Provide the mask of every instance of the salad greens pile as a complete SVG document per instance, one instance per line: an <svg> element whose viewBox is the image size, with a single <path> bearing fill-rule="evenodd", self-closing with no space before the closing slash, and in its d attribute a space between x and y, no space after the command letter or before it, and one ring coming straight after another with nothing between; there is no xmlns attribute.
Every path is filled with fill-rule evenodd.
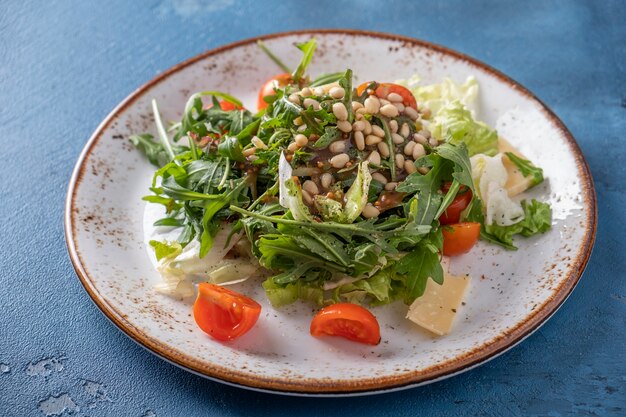
<svg viewBox="0 0 626 417"><path fill-rule="evenodd" d="M481 222L481 238L513 250L513 235L530 236L550 228L550 206L533 200L520 203L512 224L486 223L484 216L511 210L509 201L494 195L493 187L481 188L481 179L494 174L488 169L476 172L471 157L500 158L497 132L475 118L468 104L478 94L475 79L460 87L446 80L447 87L426 86L415 93L419 103L433 101L432 116L422 112L416 121L401 114L396 117L366 114L364 119L384 130L386 143L393 146L390 123L408 124L411 135L428 128L436 142L424 144L425 154L414 161L413 173L404 172L392 156L376 162L367 161L369 151L351 147L346 152L351 161L339 170L328 164L330 145L341 140L352 141L354 133L342 131L332 105L342 103L347 111L347 122L356 122L354 101L362 104L368 95L354 89L352 70L330 74L311 80L305 74L315 52L316 40L297 45L304 55L291 76L291 84L275 89L275 94L265 98L267 107L255 114L243 108L241 102L228 94L209 90L190 96L180 122L164 127L155 100L153 106L158 135L136 134L129 138L156 167L149 194L143 200L165 206L165 216L154 225L180 229L176 241L150 241L159 262L172 262L187 250L195 250L194 258L201 259L216 250L233 247L236 240L248 242L246 250L224 255L224 259L240 257L245 252L272 273L262 284L273 306L281 306L302 299L319 304L343 301L378 305L400 300L408 304L423 294L429 278L441 284L445 275L440 262L443 240L439 219L461 189L470 190L474 197L462 216L462 221ZM309 203L302 182L325 171L333 175L332 192L320 193ZM535 184L543 180L541 170L522 158L508 155L524 174L532 175ZM338 98L316 93L312 88L330 84L341 87L346 94ZM319 106L306 106L292 97L310 86ZM389 202L378 216L367 218L362 214L367 204ZM384 184L372 179L371 169L398 183L394 191L385 191ZM312 138L306 146L294 147L294 138L299 134ZM223 110L223 103L230 103L235 110ZM443 183L451 183L447 192L442 192ZM272 53L271 58L286 68Z"/></svg>

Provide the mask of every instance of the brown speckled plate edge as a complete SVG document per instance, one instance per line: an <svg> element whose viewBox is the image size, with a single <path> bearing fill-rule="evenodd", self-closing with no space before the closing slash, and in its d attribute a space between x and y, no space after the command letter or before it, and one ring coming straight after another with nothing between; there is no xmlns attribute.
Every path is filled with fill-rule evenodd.
<svg viewBox="0 0 626 417"><path fill-rule="evenodd" d="M69 182L65 208L65 236L70 258L80 280L92 300L105 316L136 343L169 362L198 375L227 384L261 391L293 395L326 396L366 395L413 387L437 381L471 369L501 354L519 343L535 331L554 314L575 288L587 264L595 239L597 223L597 210L595 190L589 168L575 139L559 118L540 100L522 85L484 63L456 51L428 42L398 35L367 31L334 29L319 29L276 33L248 39L226 45L200 54L173 67L154 78L133 92L114 109L97 128L81 153ZM454 57L486 71L538 103L549 120L563 133L576 160L583 191L583 198L587 211L585 236L579 251L567 272L567 276L555 293L530 315L527 320L479 347L451 360L420 371L408 372L392 376L363 379L358 381L320 380L315 382L268 378L256 375L252 376L214 365L208 366L190 359L183 352L175 351L148 337L136 328L98 294L75 243L74 232L77 222L74 205L75 193L83 175L84 163L103 132L115 119L118 113L128 107L149 88L166 79L172 74L200 60L233 48L253 43L260 39L269 39L302 34L336 34L371 37L402 42L415 45Z"/></svg>

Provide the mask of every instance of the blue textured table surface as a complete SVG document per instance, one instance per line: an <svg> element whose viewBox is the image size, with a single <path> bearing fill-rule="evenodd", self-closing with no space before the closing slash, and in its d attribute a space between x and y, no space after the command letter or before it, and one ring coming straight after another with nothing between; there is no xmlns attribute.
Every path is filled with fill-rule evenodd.
<svg viewBox="0 0 626 417"><path fill-rule="evenodd" d="M221 0L88 1L0 1L0 128L2 172L0 197L0 416L68 415L97 416L290 415L349 415L514 416L626 415L626 247L624 243L626 127L626 2L477 2L471 7L462 2L410 4L396 0L383 7L376 1L316 1L303 8L290 1L272 2ZM599 221L596 247L584 276L572 296L549 322L519 346L475 370L432 385L390 394L348 399L300 399L256 393L205 380L166 363L135 344L112 325L92 303L79 282L67 257L63 234L63 202L72 167L88 137L108 112L132 90L167 68L202 51L233 41L270 32L317 27L346 27L398 33L439 43L483 60L527 86L560 116L579 142L594 175L599 205Z"/></svg>

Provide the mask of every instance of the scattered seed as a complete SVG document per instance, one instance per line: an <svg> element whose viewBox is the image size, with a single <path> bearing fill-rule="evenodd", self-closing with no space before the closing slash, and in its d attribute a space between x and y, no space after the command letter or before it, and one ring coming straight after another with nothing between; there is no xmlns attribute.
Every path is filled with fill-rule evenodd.
<svg viewBox="0 0 626 417"><path fill-rule="evenodd" d="M345 90L341 87L332 87L329 91L330 96L336 99L341 99L343 98L345 94Z"/></svg>
<svg viewBox="0 0 626 417"><path fill-rule="evenodd" d="M357 121L353 123L353 130L356 131L362 131L365 129L365 125L363 121Z"/></svg>
<svg viewBox="0 0 626 417"><path fill-rule="evenodd" d="M365 127L363 131L365 135L368 135L372 133L372 127L371 123L367 120L363 120Z"/></svg>
<svg viewBox="0 0 626 417"><path fill-rule="evenodd" d="M308 139L305 135L301 134L297 134L294 139L295 143L300 147L303 147L307 145L308 143Z"/></svg>
<svg viewBox="0 0 626 417"><path fill-rule="evenodd" d="M347 120L348 115L347 110L344 104L340 102L338 102L333 104L332 109L333 113L337 118L338 120L343 121Z"/></svg>
<svg viewBox="0 0 626 417"><path fill-rule="evenodd" d="M392 133L391 135L393 143L397 145L404 143L404 141L405 141L403 137L396 133Z"/></svg>
<svg viewBox="0 0 626 417"><path fill-rule="evenodd" d="M378 172L376 172L372 174L372 179L384 185L387 184L388 181L386 177L380 173Z"/></svg>
<svg viewBox="0 0 626 417"><path fill-rule="evenodd" d="M433 147L438 146L438 142L436 138L432 137L429 139L429 143L431 147Z"/></svg>
<svg viewBox="0 0 626 417"><path fill-rule="evenodd" d="M430 131L426 129L423 129L418 132L418 133L425 137L425 138L429 139L431 137L431 133Z"/></svg>
<svg viewBox="0 0 626 417"><path fill-rule="evenodd" d="M378 98L374 96L371 96L364 100L364 105L367 112L371 114L375 114L379 111L380 107L380 102Z"/></svg>
<svg viewBox="0 0 626 417"><path fill-rule="evenodd" d="M405 115L409 117L412 120L416 120L419 116L418 112L413 108L409 106L405 106L404 111Z"/></svg>
<svg viewBox="0 0 626 417"><path fill-rule="evenodd" d="M314 195L315 195L319 194L319 190L318 186L314 182L310 180L306 180L302 185L303 190L306 190L309 194Z"/></svg>
<svg viewBox="0 0 626 417"><path fill-rule="evenodd" d="M390 156L390 151L388 146L387 143L383 142L381 142L377 144L378 149L381 155L386 158Z"/></svg>
<svg viewBox="0 0 626 417"><path fill-rule="evenodd" d="M410 174L415 173L417 170L412 160L405 160L404 167L405 171Z"/></svg>
<svg viewBox="0 0 626 417"><path fill-rule="evenodd" d="M246 149L242 152L245 157L247 157L254 154L255 153L257 148L256 147L252 147L247 149Z"/></svg>
<svg viewBox="0 0 626 417"><path fill-rule="evenodd" d="M320 180L321 184L323 188L328 189L332 183L333 181L333 176L329 173L325 173L321 175Z"/></svg>
<svg viewBox="0 0 626 417"><path fill-rule="evenodd" d="M367 160L371 163L376 165L380 165L381 159L380 153L376 151L372 151L368 157Z"/></svg>
<svg viewBox="0 0 626 417"><path fill-rule="evenodd" d="M305 202L305 203L310 205L313 204L313 198L309 192L303 189L302 191L302 195Z"/></svg>
<svg viewBox="0 0 626 417"><path fill-rule="evenodd" d="M419 133L415 133L413 136L413 140L418 143L424 145L428 143L428 139L421 134Z"/></svg>
<svg viewBox="0 0 626 417"><path fill-rule="evenodd" d="M312 91L307 87L306 87L301 90L300 95L304 97L308 97L312 95Z"/></svg>
<svg viewBox="0 0 626 417"><path fill-rule="evenodd" d="M403 103L392 103L397 109L399 113L402 113L405 109L405 107Z"/></svg>
<svg viewBox="0 0 626 417"><path fill-rule="evenodd" d="M386 104L388 105L385 105L380 108L380 112L383 116L390 117L397 117L399 114L399 112L395 105L390 104Z"/></svg>
<svg viewBox="0 0 626 417"><path fill-rule="evenodd" d="M288 97L289 101L295 104L300 104L300 97L297 93L293 93Z"/></svg>
<svg viewBox="0 0 626 417"><path fill-rule="evenodd" d="M345 152L346 148L346 142L344 141L335 141L329 145L329 150L333 153L340 153Z"/></svg>
<svg viewBox="0 0 626 417"><path fill-rule="evenodd" d="M362 212L363 217L367 218L371 218L378 217L380 213L380 211L370 203L367 203Z"/></svg>
<svg viewBox="0 0 626 417"><path fill-rule="evenodd" d="M310 107L313 107L314 110L319 110L320 107L319 102L314 99L308 98L306 98L303 103L304 108L306 109Z"/></svg>
<svg viewBox="0 0 626 417"><path fill-rule="evenodd" d="M263 149L267 149L267 145L259 138L257 136L253 136L251 140L251 142L256 148Z"/></svg>
<svg viewBox="0 0 626 417"><path fill-rule="evenodd" d="M416 143L412 151L412 157L415 161L416 160L425 155L425 149L423 145L418 143Z"/></svg>
<svg viewBox="0 0 626 417"><path fill-rule="evenodd" d="M388 104L392 104L391 103L390 101L383 98L380 98L379 101L382 107L383 106Z"/></svg>
<svg viewBox="0 0 626 417"><path fill-rule="evenodd" d="M315 87L313 91L316 96L323 96L325 93L325 91L323 87Z"/></svg>
<svg viewBox="0 0 626 417"><path fill-rule="evenodd" d="M391 132L393 133L397 133L398 129L398 124L396 120L391 120L389 123L389 127Z"/></svg>
<svg viewBox="0 0 626 417"><path fill-rule="evenodd" d="M365 139L365 144L368 145L375 145L381 142L382 142L382 137L377 136L373 135L367 135Z"/></svg>
<svg viewBox="0 0 626 417"><path fill-rule="evenodd" d="M307 129L307 125L305 124L302 125L297 128L298 133L299 132L302 132L306 130Z"/></svg>
<svg viewBox="0 0 626 417"><path fill-rule="evenodd" d="M363 104L357 101L353 101L352 103L352 107L353 111L357 111L359 109L364 108Z"/></svg>
<svg viewBox="0 0 626 417"><path fill-rule="evenodd" d="M384 138L385 134L383 129L377 125L372 125L372 134L373 134L382 138Z"/></svg>
<svg viewBox="0 0 626 417"><path fill-rule="evenodd" d="M352 124L346 120L339 120L337 123L337 128L341 131L345 133L351 132L352 130Z"/></svg>
<svg viewBox="0 0 626 417"><path fill-rule="evenodd" d="M299 149L299 148L296 142L293 142L289 144L287 148L290 152L294 152Z"/></svg>
<svg viewBox="0 0 626 417"><path fill-rule="evenodd" d="M403 102L403 98L401 95L391 92L393 93L388 94L387 99L392 102Z"/></svg>
<svg viewBox="0 0 626 417"><path fill-rule="evenodd" d="M395 163L397 167L403 168L405 159L403 155L399 153L395 155Z"/></svg>
<svg viewBox="0 0 626 417"><path fill-rule="evenodd" d="M407 123L404 123L401 128L400 131L400 135L404 138L408 138L408 137L410 133L410 129Z"/></svg>
<svg viewBox="0 0 626 417"><path fill-rule="evenodd" d="M385 190L390 191L394 191L398 184L397 182L389 182L384 186Z"/></svg>
<svg viewBox="0 0 626 417"><path fill-rule="evenodd" d="M337 169L343 168L347 163L350 159L348 155L344 153L333 156L330 160L330 162L331 166Z"/></svg>
<svg viewBox="0 0 626 417"><path fill-rule="evenodd" d="M365 142L363 133L360 131L356 131L353 136L355 144L358 150L364 150L365 146Z"/></svg>
<svg viewBox="0 0 626 417"><path fill-rule="evenodd" d="M304 124L304 122L300 116L294 118L293 122L296 126L300 126Z"/></svg>
<svg viewBox="0 0 626 417"><path fill-rule="evenodd" d="M404 154L408 156L411 156L413 152L413 149L416 144L415 142L408 142L404 147Z"/></svg>

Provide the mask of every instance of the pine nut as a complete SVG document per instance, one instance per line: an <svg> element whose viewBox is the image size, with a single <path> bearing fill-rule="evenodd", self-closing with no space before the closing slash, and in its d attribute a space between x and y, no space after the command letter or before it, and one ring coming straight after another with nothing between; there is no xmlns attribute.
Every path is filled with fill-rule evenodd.
<svg viewBox="0 0 626 417"><path fill-rule="evenodd" d="M412 121L416 120L419 116L418 112L413 108L409 106L405 106L404 112L406 116L408 116Z"/></svg>
<svg viewBox="0 0 626 417"><path fill-rule="evenodd" d="M414 141L420 144L424 145L428 143L428 139L421 134L419 133L415 133L413 136Z"/></svg>
<svg viewBox="0 0 626 417"><path fill-rule="evenodd" d="M292 93L288 98L290 102L294 103L299 105L300 103L300 96L296 93Z"/></svg>
<svg viewBox="0 0 626 417"><path fill-rule="evenodd" d="M313 198L309 192L303 189L302 192L303 199L305 203L311 205L313 202Z"/></svg>
<svg viewBox="0 0 626 417"><path fill-rule="evenodd" d="M367 218L371 218L378 217L380 213L380 211L374 206L370 203L368 203L363 209L362 213L363 217Z"/></svg>
<svg viewBox="0 0 626 417"><path fill-rule="evenodd" d="M346 120L341 120L337 122L337 128L341 131L345 133L351 132L352 130L352 124Z"/></svg>
<svg viewBox="0 0 626 417"><path fill-rule="evenodd" d="M377 125L371 125L372 129L372 134L373 134L382 138L385 136L385 133L383 129Z"/></svg>
<svg viewBox="0 0 626 417"><path fill-rule="evenodd" d="M404 123L401 128L400 131L400 135L405 138L408 138L410 131L409 127L407 123Z"/></svg>
<svg viewBox="0 0 626 417"><path fill-rule="evenodd" d="M429 143L431 147L434 147L438 145L438 142L436 138L432 137L429 139Z"/></svg>
<svg viewBox="0 0 626 417"><path fill-rule="evenodd" d="M392 120L389 122L389 126L391 133L397 133L398 129L398 124L396 120Z"/></svg>
<svg viewBox="0 0 626 417"><path fill-rule="evenodd" d="M387 184L388 181L386 177L380 173L378 172L376 172L372 174L371 173L372 179L384 185Z"/></svg>
<svg viewBox="0 0 626 417"><path fill-rule="evenodd" d="M294 118L293 122L296 126L300 126L304 124L304 122L300 116Z"/></svg>
<svg viewBox="0 0 626 417"><path fill-rule="evenodd" d="M367 109L363 107L362 108L358 108L355 112L356 115L361 115L367 114Z"/></svg>
<svg viewBox="0 0 626 417"><path fill-rule="evenodd" d="M425 155L425 149L423 145L418 143L416 143L412 151L412 157L415 161L416 160Z"/></svg>
<svg viewBox="0 0 626 417"><path fill-rule="evenodd" d="M349 159L350 159L348 155L344 153L333 156L330 160L330 163L333 168L340 169L344 167L349 161Z"/></svg>
<svg viewBox="0 0 626 417"><path fill-rule="evenodd" d="M386 158L390 156L390 151L388 146L387 143L383 142L379 142L377 146L379 151L382 156Z"/></svg>
<svg viewBox="0 0 626 417"><path fill-rule="evenodd" d="M295 143L300 147L303 147L307 145L308 143L308 139L305 135L301 134L297 134L294 139Z"/></svg>
<svg viewBox="0 0 626 417"><path fill-rule="evenodd" d="M315 87L313 91L316 96L323 96L325 93L325 91L323 87Z"/></svg>
<svg viewBox="0 0 626 417"><path fill-rule="evenodd" d="M359 109L364 108L363 104L357 101L354 101L350 104L352 104L352 107L353 111L357 111Z"/></svg>
<svg viewBox="0 0 626 417"><path fill-rule="evenodd" d="M247 149L246 149L242 152L245 157L247 157L253 155L256 151L257 148L256 147L252 147Z"/></svg>
<svg viewBox="0 0 626 417"><path fill-rule="evenodd" d="M337 99L341 99L343 98L345 94L345 90L341 87L334 87L329 90L329 95L334 98Z"/></svg>
<svg viewBox="0 0 626 417"><path fill-rule="evenodd" d="M380 98L379 101L381 106L388 105L386 104L391 104L391 102L383 98Z"/></svg>
<svg viewBox="0 0 626 417"><path fill-rule="evenodd" d="M325 173L321 175L320 180L321 184L323 188L328 189L332 183L333 181L333 176L329 173Z"/></svg>
<svg viewBox="0 0 626 417"><path fill-rule="evenodd" d="M365 135L368 135L372 133L372 127L371 123L367 120L363 120L365 127L363 131Z"/></svg>
<svg viewBox="0 0 626 417"><path fill-rule="evenodd" d="M415 146L415 142L409 142L404 146L404 150L403 150L405 155L410 156L412 155L414 146Z"/></svg>
<svg viewBox="0 0 626 417"><path fill-rule="evenodd" d="M384 186L385 190L390 191L394 191L398 184L397 182L389 182Z"/></svg>
<svg viewBox="0 0 626 417"><path fill-rule="evenodd" d="M404 141L405 141L403 137L396 133L392 133L391 135L393 143L397 145L404 143Z"/></svg>
<svg viewBox="0 0 626 417"><path fill-rule="evenodd" d="M399 153L395 155L395 162L396 166L401 168L404 166L404 162L405 160L404 155L403 155Z"/></svg>
<svg viewBox="0 0 626 417"><path fill-rule="evenodd" d="M357 121L353 123L353 130L356 131L362 131L365 129L365 125L363 121Z"/></svg>
<svg viewBox="0 0 626 417"><path fill-rule="evenodd" d="M307 87L306 87L301 90L300 95L304 97L308 97L312 95L312 91Z"/></svg>
<svg viewBox="0 0 626 417"><path fill-rule="evenodd" d="M338 82L334 82L322 86L325 92L329 93L331 89L336 87L340 87L340 86Z"/></svg>
<svg viewBox="0 0 626 417"><path fill-rule="evenodd" d="M258 159L258 156L254 155L251 155L247 157L248 160L252 162Z"/></svg>
<svg viewBox="0 0 626 417"><path fill-rule="evenodd" d="M299 132L302 132L306 130L307 129L307 125L305 124L301 125L297 128L298 133Z"/></svg>
<svg viewBox="0 0 626 417"><path fill-rule="evenodd" d="M405 107L403 103L392 103L397 109L399 113L402 113L405 109Z"/></svg>
<svg viewBox="0 0 626 417"><path fill-rule="evenodd" d="M345 152L346 148L346 142L344 141L338 141L331 143L329 146L329 150L333 153L340 153Z"/></svg>
<svg viewBox="0 0 626 417"><path fill-rule="evenodd" d="M302 185L303 190L307 191L310 195L315 195L319 194L319 190L318 186L314 182L310 180L306 180Z"/></svg>
<svg viewBox="0 0 626 417"><path fill-rule="evenodd" d="M430 170L430 168L428 167L421 167L417 169L421 174L426 175Z"/></svg>
<svg viewBox="0 0 626 417"><path fill-rule="evenodd" d="M355 119L356 121L360 121L364 119L364 115L361 113L355 112Z"/></svg>
<svg viewBox="0 0 626 417"><path fill-rule="evenodd" d="M378 99L375 96L371 96L364 100L364 105L367 112L371 114L375 114L379 111L380 107L380 103Z"/></svg>
<svg viewBox="0 0 626 417"><path fill-rule="evenodd" d="M333 113L337 118L338 120L343 121L347 120L348 115L347 110L344 104L340 102L338 102L333 104L332 109Z"/></svg>
<svg viewBox="0 0 626 417"><path fill-rule="evenodd" d="M404 164L404 168L407 173L411 174L416 172L417 170L417 168L415 166L413 161L411 160L406 160Z"/></svg>
<svg viewBox="0 0 626 417"><path fill-rule="evenodd" d="M380 108L380 112L383 116L390 117L397 117L399 114L398 110L395 106L391 104L387 104Z"/></svg>
<svg viewBox="0 0 626 417"><path fill-rule="evenodd" d="M303 107L306 109L310 107L313 107L314 110L319 110L320 106L318 101L315 100L310 98L306 98L303 103Z"/></svg>
<svg viewBox="0 0 626 417"><path fill-rule="evenodd" d="M418 133L425 137L425 138L429 139L431 137L431 133L430 131L426 129L423 129L418 132Z"/></svg>
<svg viewBox="0 0 626 417"><path fill-rule="evenodd" d="M287 148L289 152L294 152L299 149L299 148L296 142L293 142L289 144Z"/></svg>
<svg viewBox="0 0 626 417"><path fill-rule="evenodd" d="M251 140L251 143L257 148L263 149L267 149L267 147L263 141L259 138L257 136L253 136Z"/></svg>
<svg viewBox="0 0 626 417"><path fill-rule="evenodd" d="M365 139L365 144L368 145L375 145L381 142L382 142L382 138L378 136L372 135L368 135Z"/></svg>
<svg viewBox="0 0 626 417"><path fill-rule="evenodd" d="M371 163L375 165L380 165L381 159L379 152L375 151L372 151L368 157L367 160Z"/></svg>
<svg viewBox="0 0 626 417"><path fill-rule="evenodd" d="M388 100L392 102L403 102L403 98L401 95L391 92L387 97Z"/></svg>
<svg viewBox="0 0 626 417"><path fill-rule="evenodd" d="M365 147L364 134L360 131L356 131L353 136L355 144L358 150L362 151Z"/></svg>

